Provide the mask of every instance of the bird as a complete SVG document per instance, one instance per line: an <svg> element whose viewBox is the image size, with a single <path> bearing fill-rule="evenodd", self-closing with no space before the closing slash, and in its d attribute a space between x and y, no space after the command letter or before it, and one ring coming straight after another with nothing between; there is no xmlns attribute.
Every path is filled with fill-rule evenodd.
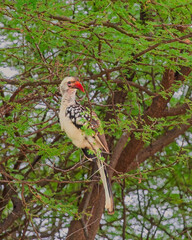
<svg viewBox="0 0 192 240"><path fill-rule="evenodd" d="M109 151L105 136L103 133L100 121L95 112L89 111L83 106L79 104L76 100L76 94L77 90L84 92L84 89L78 77L71 76L73 77L65 77L60 85L60 91L62 96L59 115L59 119L61 127L61 130L65 131L66 135L71 139L74 145L82 150L86 158L93 161L97 163L97 166L100 174L104 189L105 195L105 208L109 214L114 214L114 203L111 184L110 180L108 176L108 172L106 167L102 159L102 152L110 153ZM92 131L85 131L90 130Z"/></svg>

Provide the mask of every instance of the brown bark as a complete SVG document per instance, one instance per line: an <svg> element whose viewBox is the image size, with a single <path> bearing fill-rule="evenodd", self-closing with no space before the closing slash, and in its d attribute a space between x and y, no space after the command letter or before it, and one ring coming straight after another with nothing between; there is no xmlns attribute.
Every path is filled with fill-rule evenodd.
<svg viewBox="0 0 192 240"><path fill-rule="evenodd" d="M23 215L23 207L22 202L19 198L15 197L11 197L11 200L13 204L13 210L8 216L1 224L0 222L0 233L1 233L8 229L10 225L11 226L14 222L14 221Z"/></svg>
<svg viewBox="0 0 192 240"><path fill-rule="evenodd" d="M162 117L164 113L167 106L167 104L170 100L173 93L172 84L174 83L176 84L178 80L180 81L184 81L184 76L188 76L192 69L184 67L180 70L181 74L174 75L176 74L171 70L166 70L163 77L162 82L162 87L164 91L165 91L167 95L166 97L162 97L161 95L157 96L154 97L151 105L144 114L143 119L144 123L150 126L151 122L148 117L152 118L155 118ZM144 142L140 138L139 140L135 138L134 133L131 133L131 138L129 142L123 151L119 159L117 164L116 169L118 172L122 172L124 173L128 171L130 165L134 160L136 156L143 147L144 146Z"/></svg>
<svg viewBox="0 0 192 240"><path fill-rule="evenodd" d="M131 163L135 158L138 152L143 148L144 144L143 140L141 139L137 140L134 134L135 133L131 133L131 138L128 144L123 151L118 161L116 168L117 171L123 173L127 172L128 168ZM160 95L154 97L151 105L144 114L142 121L146 122L144 123L150 126L151 122L148 117L154 118L152 117L160 117L162 113L165 109L170 99L170 97L164 98ZM174 82L174 72L169 70L166 70L163 77L162 83L163 91L164 89L167 93L167 94L171 92L170 88L172 83Z"/></svg>
<svg viewBox="0 0 192 240"><path fill-rule="evenodd" d="M138 164L140 164L150 157L152 156L159 151L161 151L164 147L168 145L172 142L179 136L181 135L188 129L192 126L192 120L191 118L188 122L188 124L183 124L179 126L181 127L176 127L171 130L166 132L163 136L160 137L152 143L147 147L139 151L137 155L137 162L133 161L128 167L128 171L132 170L138 167Z"/></svg>
<svg viewBox="0 0 192 240"><path fill-rule="evenodd" d="M190 108L189 104L185 103L183 104L173 108L171 108L167 110L165 110L162 114L163 117L172 116L176 116L185 114Z"/></svg>
<svg viewBox="0 0 192 240"><path fill-rule="evenodd" d="M71 240L75 239L82 240L86 239L87 240L94 240L97 232L100 221L102 215L104 210L105 198L103 188L99 187L97 187L95 183L90 194L89 191L84 197L79 207L79 213L86 212L86 215L82 215L82 218L79 220L73 220L71 223L69 230L68 235L66 239ZM87 214L89 214L92 216L87 216ZM89 207L86 206L88 203ZM86 200L89 199L89 202Z"/></svg>
<svg viewBox="0 0 192 240"><path fill-rule="evenodd" d="M0 202L0 214L2 217L2 214L4 207L8 202L10 200L12 201L13 205L13 209L11 213L0 223L0 234L2 233L10 227L14 222L17 219L23 215L23 206L22 202L17 196L17 192L14 186L10 185L12 184L10 183L4 186L3 197ZM0 171L4 179L11 182L13 180L7 176L5 170L3 166L1 164L0 169Z"/></svg>

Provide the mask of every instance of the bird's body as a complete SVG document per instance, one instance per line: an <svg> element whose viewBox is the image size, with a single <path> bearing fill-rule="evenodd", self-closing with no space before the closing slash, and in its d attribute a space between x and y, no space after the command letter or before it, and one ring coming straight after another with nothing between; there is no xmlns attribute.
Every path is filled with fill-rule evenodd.
<svg viewBox="0 0 192 240"><path fill-rule="evenodd" d="M104 187L105 192L106 202L105 206L109 213L113 213L114 212L112 191L106 168L101 159L100 159L102 151L109 152L106 140L104 134L100 134L98 130L100 126L100 122L95 113L89 114L84 107L79 104L75 101L76 93L77 89L84 91L83 87L77 79L73 77L66 77L62 82L60 86L60 90L62 95L62 99L59 116L60 119L61 129L65 131L67 135L72 141L75 146L82 149L86 157L93 160L96 160L97 164L101 177ZM82 129L85 125L93 130L91 134L88 134Z"/></svg>
<svg viewBox="0 0 192 240"><path fill-rule="evenodd" d="M73 119L75 119L75 115L74 118L70 118L69 114L67 114L67 109L73 108L72 111L73 113L74 111L74 110L78 105L73 104L68 107L61 105L60 113L59 115L60 119L61 129L65 131L68 137L72 140L73 144L79 148L84 148L86 147L85 140L85 134L81 131L77 127L72 120Z"/></svg>

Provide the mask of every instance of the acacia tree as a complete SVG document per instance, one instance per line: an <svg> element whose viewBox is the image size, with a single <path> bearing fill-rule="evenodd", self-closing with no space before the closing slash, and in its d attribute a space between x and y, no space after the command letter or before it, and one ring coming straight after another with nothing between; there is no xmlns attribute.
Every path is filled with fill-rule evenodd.
<svg viewBox="0 0 192 240"><path fill-rule="evenodd" d="M170 0L158 1L122 1L118 0L110 1L46 1L26 0L10 1L4 0L1 9L1 50L1 81L0 90L1 136L0 169L1 173L0 202L0 239L168 239L191 239L192 234L191 215L191 133L192 129L191 106L191 92L192 88L191 73L191 24L192 1ZM111 153L106 159L112 180L115 204L115 214L111 216L104 212L104 192L98 178L90 178L92 165L61 131L58 121L58 113L60 101L59 85L64 76L79 76L86 90L86 96L80 95L79 100L86 106L94 110L102 121ZM16 74L11 78L6 77L4 67L14 70Z"/></svg>

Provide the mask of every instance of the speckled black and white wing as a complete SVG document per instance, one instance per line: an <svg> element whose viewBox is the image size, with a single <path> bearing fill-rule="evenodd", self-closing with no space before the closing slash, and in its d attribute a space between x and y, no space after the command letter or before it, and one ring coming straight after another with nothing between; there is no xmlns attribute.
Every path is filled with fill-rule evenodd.
<svg viewBox="0 0 192 240"><path fill-rule="evenodd" d="M70 105L70 106L66 108L66 117L68 117L75 126L76 128L81 129L82 129L83 125L89 123L89 128L91 128L95 132L94 136L95 140L96 141L100 144L107 153L109 153L109 151L107 143L104 134L100 134L98 130L100 127L100 122L95 112L92 112L92 116L90 116L90 113L82 106L78 104L74 104L76 105Z"/></svg>
<svg viewBox="0 0 192 240"><path fill-rule="evenodd" d="M66 108L66 118L67 116L78 129L82 128L82 127L85 123L90 122L90 116L81 105L78 104L72 105Z"/></svg>

